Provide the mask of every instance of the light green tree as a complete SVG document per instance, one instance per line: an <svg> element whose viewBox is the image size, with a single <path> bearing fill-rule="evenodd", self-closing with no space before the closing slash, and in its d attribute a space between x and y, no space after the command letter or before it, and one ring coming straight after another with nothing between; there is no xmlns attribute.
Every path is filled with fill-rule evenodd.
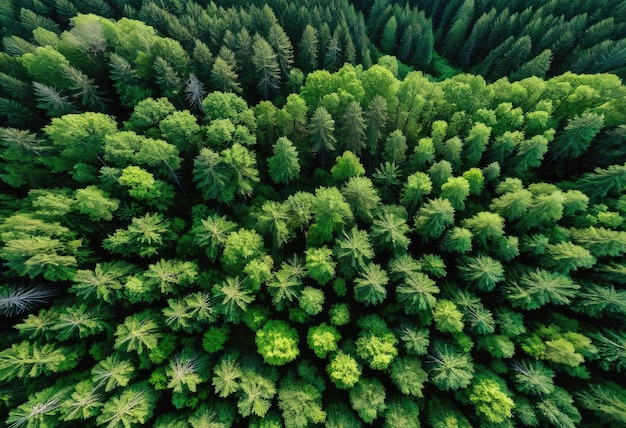
<svg viewBox="0 0 626 428"><path fill-rule="evenodd" d="M461 211L465 209L465 200L470 193L470 186L468 181L463 177L450 177L441 187L441 198L448 199L456 211Z"/></svg>
<svg viewBox="0 0 626 428"><path fill-rule="evenodd" d="M140 355L145 351L150 351L154 349L158 346L159 341L163 336L156 321L157 317L150 310L146 310L133 315L127 316L123 324L118 324L115 334L116 337L114 345L114 349L120 349L127 352L133 351Z"/></svg>
<svg viewBox="0 0 626 428"><path fill-rule="evenodd" d="M130 360L122 358L119 354L116 353L107 357L103 360L97 363L91 370L92 380L97 387L101 387L104 386L104 391L109 392L119 387L126 387L130 381L135 377L135 368Z"/></svg>
<svg viewBox="0 0 626 428"><path fill-rule="evenodd" d="M298 342L298 336L296 330L284 321L276 320L268 320L261 329L256 332L255 342L257 346L257 350L267 364L278 366L286 364L294 360L299 355Z"/></svg>
<svg viewBox="0 0 626 428"><path fill-rule="evenodd" d="M130 426L134 424L144 424L149 420L153 413L159 395L145 382L139 382L128 387L108 400L104 405L100 414L96 420L98 424L106 424L109 428L114 428Z"/></svg>
<svg viewBox="0 0 626 428"><path fill-rule="evenodd" d="M310 327L307 336L307 342L309 346L319 358L326 358L329 353L335 351L337 348L337 342L342 338L336 327L323 323L318 326Z"/></svg>
<svg viewBox="0 0 626 428"><path fill-rule="evenodd" d="M299 177L300 167L298 156L298 151L291 141L286 137L280 137L273 146L273 155L268 158L269 174L273 181L277 183L286 183L288 189L290 180L294 180Z"/></svg>
<svg viewBox="0 0 626 428"><path fill-rule="evenodd" d="M329 364L327 365L326 370L331 381L338 389L351 389L359 380L361 373L361 367L355 359L350 355L345 353L341 350L340 350L332 356Z"/></svg>
<svg viewBox="0 0 626 428"><path fill-rule="evenodd" d="M491 379L480 379L472 388L469 399L474 405L478 416L485 419L490 422L496 424L501 423L508 419L512 418L512 411L515 406L513 400L503 391L498 383Z"/></svg>
<svg viewBox="0 0 626 428"><path fill-rule="evenodd" d="M306 251L306 264L308 275L321 285L324 285L334 277L336 264L332 257L333 251L326 247L322 247L320 248L311 248Z"/></svg>
<svg viewBox="0 0 626 428"><path fill-rule="evenodd" d="M338 181L343 181L353 177L361 176L365 174L365 170L355 154L350 151L345 151L342 155L336 158L336 163L331 169L331 173L334 179Z"/></svg>

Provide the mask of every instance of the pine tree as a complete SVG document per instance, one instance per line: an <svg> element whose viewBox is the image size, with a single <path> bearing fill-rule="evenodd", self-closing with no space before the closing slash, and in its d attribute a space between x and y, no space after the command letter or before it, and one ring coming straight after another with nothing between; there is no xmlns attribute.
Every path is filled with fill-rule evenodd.
<svg viewBox="0 0 626 428"><path fill-rule="evenodd" d="M595 413L602 422L609 424L621 424L626 422L626 407L624 403L626 392L621 386L613 382L606 382L599 384L594 384L577 394L578 401L582 402L583 407Z"/></svg>
<svg viewBox="0 0 626 428"><path fill-rule="evenodd" d="M234 58L234 53L225 47L222 47L219 54L215 59L212 66L210 80L213 87L220 91L226 92L241 93L242 90L237 71L237 64Z"/></svg>
<svg viewBox="0 0 626 428"><path fill-rule="evenodd" d="M287 224L288 217L282 205L273 201L268 201L263 204L260 212L256 215L257 223L257 230L263 233L270 233L272 236L275 247L280 247L289 240L290 236Z"/></svg>
<svg viewBox="0 0 626 428"><path fill-rule="evenodd" d="M406 212L395 211L390 207L383 207L381 211L374 218L370 235L374 243L393 252L395 254L406 252L411 241L407 235L411 230L407 224Z"/></svg>
<svg viewBox="0 0 626 428"><path fill-rule="evenodd" d="M251 291L244 286L244 280L241 280L237 277L227 277L225 281L213 287L213 295L216 302L216 309L224 318L227 322L236 323L240 322L244 312L247 310L249 304L253 302L255 298Z"/></svg>
<svg viewBox="0 0 626 428"><path fill-rule="evenodd" d="M429 354L430 367L429 368L430 379L441 391L456 390L467 387L471 382L474 376L474 366L468 355L463 354L444 344L445 345L434 345Z"/></svg>
<svg viewBox="0 0 626 428"><path fill-rule="evenodd" d="M268 41L274 52L276 52L278 61L281 71L283 80L288 78L294 59L293 47L289 38L283 29L279 24L275 24L270 29L268 35Z"/></svg>
<svg viewBox="0 0 626 428"><path fill-rule="evenodd" d="M42 375L48 375L72 369L77 363L77 355L69 352L69 350L62 347L56 346L52 342L41 344L33 344L26 341L12 344L10 348L3 349L0 353L0 380L5 381L9 381L19 378L34 378Z"/></svg>
<svg viewBox="0 0 626 428"><path fill-rule="evenodd" d="M513 368L515 372L515 387L522 392L538 396L551 394L556 389L553 380L555 375L554 371L546 367L539 361L521 361L514 363Z"/></svg>
<svg viewBox="0 0 626 428"><path fill-rule="evenodd" d="M119 387L125 388L135 375L135 368L130 360L121 358L120 354L113 354L101 361L92 368L91 373L91 379L98 388L104 386L104 391L109 392L114 390Z"/></svg>
<svg viewBox="0 0 626 428"><path fill-rule="evenodd" d="M366 147L366 136L365 134L366 126L361 107L357 101L353 101L349 103L344 112L341 125L339 129L339 136L342 146L347 150L359 156L361 155L361 150Z"/></svg>
<svg viewBox="0 0 626 428"><path fill-rule="evenodd" d="M441 198L447 199L452 205L455 210L460 211L465 210L465 199L469 196L470 190L469 184L465 178L461 177L450 177L441 187Z"/></svg>
<svg viewBox="0 0 626 428"><path fill-rule="evenodd" d="M393 14L386 23L383 30L380 42L380 46L383 52L390 54L394 54L397 43L397 29L398 27L396 18Z"/></svg>
<svg viewBox="0 0 626 428"><path fill-rule="evenodd" d="M334 145L336 141L334 134L335 128L335 122L332 117L323 106L316 107L316 109L307 126L308 132L313 143L312 152L321 152L321 165L323 170L325 167L325 155L326 149L331 150L335 149Z"/></svg>
<svg viewBox="0 0 626 428"><path fill-rule="evenodd" d="M445 38L446 42L445 47L442 54L447 57L455 57L461 48L463 42L466 38L467 33L474 20L474 16L475 4L474 0L465 0L459 7L456 12L451 26Z"/></svg>
<svg viewBox="0 0 626 428"><path fill-rule="evenodd" d="M378 265L370 263L368 265L364 266L360 273L359 277L355 279L354 293L356 301L364 303L367 306L380 304L385 298L387 294L386 286L388 282L388 277L385 271Z"/></svg>
<svg viewBox="0 0 626 428"><path fill-rule="evenodd" d="M541 78L545 78L552 64L553 52L549 49L545 49L539 54L522 65L509 76L511 81L521 80L527 78L534 76Z"/></svg>
<svg viewBox="0 0 626 428"><path fill-rule="evenodd" d="M63 402L60 409L62 416L62 420L67 421L80 419L85 420L98 415L103 405L102 396L92 382L87 380L79 382L76 386L70 397Z"/></svg>
<svg viewBox="0 0 626 428"><path fill-rule="evenodd" d="M11 427L34 426L46 426L52 424L56 424L57 418L56 414L61 406L63 401L71 392L70 388L61 388L53 386L34 393L30 396L26 402L9 411L9 416L6 420L7 426Z"/></svg>
<svg viewBox="0 0 626 428"><path fill-rule="evenodd" d="M491 291L495 288L496 284L504 279L504 269L502 265L499 261L488 256L478 256L465 259L464 263L458 267L463 278L476 285L477 288L483 291Z"/></svg>
<svg viewBox="0 0 626 428"><path fill-rule="evenodd" d="M69 100L68 96L64 96L62 92L53 87L37 82L33 82L34 95L37 100L37 107L45 110L50 117L57 117L76 112L73 102Z"/></svg>
<svg viewBox="0 0 626 428"><path fill-rule="evenodd" d="M418 314L432 310L436 303L436 298L434 295L439 293L440 289L436 286L435 282L422 272L415 272L407 275L401 284L397 286L396 291L398 303L401 303L403 309L406 314Z"/></svg>
<svg viewBox="0 0 626 428"><path fill-rule="evenodd" d="M257 80L257 91L266 99L277 94L280 90L281 78L281 70L277 53L273 49L271 45L261 36L257 34L254 38L252 64L254 65L255 77Z"/></svg>
<svg viewBox="0 0 626 428"><path fill-rule="evenodd" d="M273 181L277 183L286 183L288 189L289 187L289 181L299 178L300 167L297 150L291 141L286 137L280 137L273 146L273 155L268 159L269 173Z"/></svg>
<svg viewBox="0 0 626 428"><path fill-rule="evenodd" d="M454 217L455 211L451 203L447 199L437 198L429 201L420 208L415 217L415 227L422 237L427 240L440 237L448 225L454 224Z"/></svg>
<svg viewBox="0 0 626 428"><path fill-rule="evenodd" d="M460 64L466 67L472 65L480 50L486 42L486 37L490 30L490 25L493 21L496 15L496 9L492 8L488 13L484 12L473 24L472 29L458 53L457 59Z"/></svg>
<svg viewBox="0 0 626 428"><path fill-rule="evenodd" d="M593 139L604 126L604 115L593 112L586 112L581 115L577 115L569 120L563 131L557 134L557 136L550 145L548 154L552 160L557 160L566 161L570 159L575 159L579 157L588 150Z"/></svg>
<svg viewBox="0 0 626 428"><path fill-rule="evenodd" d="M219 154L207 148L202 148L199 154L194 161L194 178L204 197L207 200L220 198L226 187L229 176L227 167Z"/></svg>
<svg viewBox="0 0 626 428"><path fill-rule="evenodd" d="M343 61L342 62L343 51L341 43L337 30L330 39L327 45L326 50L323 61L324 69L333 72L338 70Z"/></svg>
<svg viewBox="0 0 626 428"><path fill-rule="evenodd" d="M156 405L158 395L146 382L140 382L127 387L124 391L114 396L105 403L100 414L96 420L98 424L107 424L108 427L114 428L130 426L133 424L145 424L150 418Z"/></svg>
<svg viewBox="0 0 626 428"><path fill-rule="evenodd" d="M159 327L155 319L154 314L149 309L140 313L128 316L125 320L123 324L118 325L115 334L116 338L114 346L115 349L121 349L127 352L134 351L140 355L145 351L149 351L154 349L158 346L158 342L162 335L159 331Z"/></svg>
<svg viewBox="0 0 626 428"><path fill-rule="evenodd" d="M599 168L594 169L594 173L585 173L577 182L577 188L587 195L592 200L603 198L609 194L619 191L626 182L626 164L622 165L611 165L605 169Z"/></svg>
<svg viewBox="0 0 626 428"><path fill-rule="evenodd" d="M219 397L224 398L229 396L238 391L240 387L240 380L243 374L243 373L235 354L231 353L226 353L214 367L213 370L214 375L212 379L212 384L215 389L215 393L219 395Z"/></svg>
<svg viewBox="0 0 626 428"><path fill-rule="evenodd" d="M513 282L508 288L507 299L509 299L514 306L527 310L536 309L546 304L551 303L557 305L570 303L573 297L575 297L580 286L572 281L572 279L565 275L553 273L544 270L538 269L533 272L526 273L520 277L519 281Z"/></svg>

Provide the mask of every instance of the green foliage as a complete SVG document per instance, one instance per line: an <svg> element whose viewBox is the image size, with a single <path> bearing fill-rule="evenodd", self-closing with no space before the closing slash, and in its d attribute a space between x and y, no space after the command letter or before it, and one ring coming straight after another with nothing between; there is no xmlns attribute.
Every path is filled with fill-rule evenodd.
<svg viewBox="0 0 626 428"><path fill-rule="evenodd" d="M256 332L255 341L258 353L263 356L265 363L272 365L283 365L292 361L296 358L299 353L298 344L298 336L296 330L283 321L277 320L268 320L261 329Z"/></svg>
<svg viewBox="0 0 626 428"><path fill-rule="evenodd" d="M321 393L313 385L301 381L297 381L287 378L281 384L278 393L278 406L281 411L286 428L304 428L310 425L324 422L326 417L326 412L322 410L321 403Z"/></svg>
<svg viewBox="0 0 626 428"><path fill-rule="evenodd" d="M341 350L340 350L332 356L330 362L326 368L330 379L337 388L342 389L350 389L359 381L361 374L361 367L355 359L350 355L345 353Z"/></svg>
<svg viewBox="0 0 626 428"><path fill-rule="evenodd" d="M426 239L439 238L447 226L453 224L455 211L448 199L437 198L429 201L420 208L414 220L416 230Z"/></svg>
<svg viewBox="0 0 626 428"><path fill-rule="evenodd" d="M0 14L4 50L0 57L0 178L0 257L4 263L0 297L0 416L9 427L95 426L214 427L388 426L401 427L619 426L624 423L624 389L617 384L626 366L626 340L621 327L626 309L624 162L624 44L623 5L617 0L548 2L537 7L489 0L328 2L159 2L2 0Z"/></svg>
<svg viewBox="0 0 626 428"><path fill-rule="evenodd" d="M387 294L386 288L388 281L388 277L385 271L378 265L370 263L362 269L359 277L355 279L355 284L354 288L355 300L363 303L367 306L380 304L385 298Z"/></svg>
<svg viewBox="0 0 626 428"><path fill-rule="evenodd" d="M483 291L490 291L494 289L497 283L504 279L504 270L501 263L499 261L488 256L478 256L478 257L466 259L464 264L458 267L464 279L475 284L477 288Z"/></svg>
<svg viewBox="0 0 626 428"><path fill-rule="evenodd" d="M514 306L526 309L536 309L548 303L557 304L568 304L575 293L580 287L567 276L537 269L535 272L530 272L521 276L518 283L513 283L510 287L507 297Z"/></svg>
<svg viewBox="0 0 626 428"><path fill-rule="evenodd" d="M275 382L264 376L251 370L246 370L243 373L237 394L239 398L237 404L239 414L243 416L255 415L263 418L269 410L272 398L275 396L276 392Z"/></svg>
<svg viewBox="0 0 626 428"><path fill-rule="evenodd" d="M55 346L51 343L47 343L42 345L32 344L27 341L24 341L14 344L10 347L0 352L0 378L4 381L28 377L33 378L43 374L49 374L69 370L76 365L76 354L71 352L67 349Z"/></svg>
<svg viewBox="0 0 626 428"><path fill-rule="evenodd" d="M213 285L213 295L217 303L216 308L217 312L221 314L229 322L236 323L240 322L248 306L255 298L251 290L244 286L244 280L240 280L239 277L227 277L225 281L219 284Z"/></svg>
<svg viewBox="0 0 626 428"><path fill-rule="evenodd" d="M624 422L626 415L624 405L624 389L612 382L605 382L607 383L590 385L590 387L580 393L579 397L583 407L593 412L605 423L619 424Z"/></svg>
<svg viewBox="0 0 626 428"><path fill-rule="evenodd" d="M170 232L170 222L164 219L162 215L158 213L149 213L140 218L134 217L126 229L118 229L103 241L102 246L107 250L115 254L127 255L136 254L142 257L149 257L159 252L169 240L168 232Z"/></svg>
<svg viewBox="0 0 626 428"><path fill-rule="evenodd" d="M418 397L423 397L423 391L424 385L428 378L427 373L422 369L420 359L415 357L396 358L391 364L390 371L390 376L393 383L403 394Z"/></svg>
<svg viewBox="0 0 626 428"><path fill-rule="evenodd" d="M430 367L429 372L431 381L442 391L453 390L467 387L470 383L473 377L474 371L474 366L468 355L461 353L446 345L435 345L429 353Z"/></svg>
<svg viewBox="0 0 626 428"><path fill-rule="evenodd" d="M460 333L464 326L462 319L463 315L457 308L454 302L440 298L437 302L433 310L433 318L435 323L436 329L442 332Z"/></svg>
<svg viewBox="0 0 626 428"><path fill-rule="evenodd" d="M277 183L287 183L291 180L297 179L301 168L298 159L298 154L297 150L291 141L285 137L280 137L273 146L273 155L267 160L269 168L269 174L273 181Z"/></svg>
<svg viewBox="0 0 626 428"><path fill-rule="evenodd" d="M402 304L406 314L418 314L422 312L431 310L436 305L436 298L433 294L438 294L441 290L436 286L435 282L426 275L420 272L408 274L402 284L398 286L396 290L398 302Z"/></svg>
<svg viewBox="0 0 626 428"><path fill-rule="evenodd" d="M312 248L306 251L306 265L309 276L321 285L325 284L332 279L335 273L335 268L336 264L332 259L332 250L326 247L319 248Z"/></svg>
<svg viewBox="0 0 626 428"><path fill-rule="evenodd" d="M311 315L316 315L323 310L323 304L325 299L323 291L319 289L312 287L307 286L302 289L301 294L299 298L299 306L306 314Z"/></svg>
<svg viewBox="0 0 626 428"><path fill-rule="evenodd" d="M341 339L341 335L336 328L325 323L323 323L318 326L309 328L307 336L307 342L309 346L319 358L326 358L329 352L334 352L337 348L337 342Z"/></svg>
<svg viewBox="0 0 626 428"><path fill-rule="evenodd" d="M516 388L522 392L536 395L549 394L553 392L555 388L553 381L553 378L555 374L553 370L546 368L540 361L530 362L523 362L516 363L514 367L516 372L515 375Z"/></svg>
<svg viewBox="0 0 626 428"><path fill-rule="evenodd" d="M134 351L140 355L145 351L149 351L156 348L162 335L159 331L159 327L155 320L154 315L148 310L129 316L127 316L123 324L118 325L115 335L116 337L114 347L116 349L120 349L127 352Z"/></svg>
<svg viewBox="0 0 626 428"><path fill-rule="evenodd" d="M352 407L363 421L370 424L381 415L387 407L385 403L386 394L384 387L380 381L375 378L369 379L365 378L361 378L349 392L350 400Z"/></svg>
<svg viewBox="0 0 626 428"><path fill-rule="evenodd" d="M202 342L202 346L204 350L211 354L216 353L224 349L224 345L227 340L230 330L226 324L225 326L219 327L212 326L204 333Z"/></svg>
<svg viewBox="0 0 626 428"><path fill-rule="evenodd" d="M229 234L225 241L223 253L221 261L225 268L229 271L235 272L243 267L246 263L263 254L263 240L261 236L253 230L241 229Z"/></svg>
<svg viewBox="0 0 626 428"><path fill-rule="evenodd" d="M176 355L170 360L168 365L164 371L169 381L166 388L172 389L174 393L179 393L188 391L192 393L197 392L197 385L205 381L203 377L203 373L206 369L206 365L203 357L188 349L184 349L180 354Z"/></svg>
<svg viewBox="0 0 626 428"><path fill-rule="evenodd" d="M338 181L343 181L353 177L361 176L365 174L365 170L354 153L350 151L346 151L341 156L337 157L335 165L331 169L331 173L334 179Z"/></svg>
<svg viewBox="0 0 626 428"><path fill-rule="evenodd" d="M504 392L496 381L489 379L481 379L474 385L468 399L474 404L477 415L491 423L501 423L512 417L512 410L514 407L514 401Z"/></svg>
<svg viewBox="0 0 626 428"><path fill-rule="evenodd" d="M385 370L398 354L398 350L396 346L398 340L382 319L375 315L370 316L362 317L359 321L361 332L356 342L356 352L358 356L368 363L371 368L377 370Z"/></svg>

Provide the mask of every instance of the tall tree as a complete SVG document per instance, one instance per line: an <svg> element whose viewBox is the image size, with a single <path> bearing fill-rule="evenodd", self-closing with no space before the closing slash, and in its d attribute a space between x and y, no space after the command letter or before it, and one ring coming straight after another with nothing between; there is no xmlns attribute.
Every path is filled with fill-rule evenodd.
<svg viewBox="0 0 626 428"><path fill-rule="evenodd" d="M352 101L347 106L343 115L342 122L339 131L340 144L344 149L352 152L358 156L360 156L362 149L366 147L366 134L365 136L366 124L360 104L356 101Z"/></svg>
<svg viewBox="0 0 626 428"><path fill-rule="evenodd" d="M289 181L299 178L300 166L298 158L298 151L291 141L286 137L280 137L273 146L273 155L267 159L270 176L275 183L286 183L288 189L289 187Z"/></svg>
<svg viewBox="0 0 626 428"><path fill-rule="evenodd" d="M388 109L387 100L378 94L371 101L365 114L367 127L366 134L366 139L367 147L369 152L368 157L368 170L371 170L373 155L378 152L378 143L383 133L388 117Z"/></svg>
<svg viewBox="0 0 626 428"><path fill-rule="evenodd" d="M289 38L283 29L279 24L275 24L270 29L267 37L270 45L276 53L282 76L282 80L286 80L288 78L294 59L293 47Z"/></svg>
<svg viewBox="0 0 626 428"><path fill-rule="evenodd" d="M311 150L315 153L320 152L321 156L321 165L323 170L325 167L325 154L327 149L332 152L335 148L336 139L334 135L335 127L335 122L331 115L323 106L316 107L316 109L307 126L308 133L313 144Z"/></svg>
<svg viewBox="0 0 626 428"><path fill-rule="evenodd" d="M305 72L311 72L318 69L318 56L319 58L318 49L318 41L317 30L312 26L307 24L304 29L298 46L299 50L298 56L299 62L299 66L302 67Z"/></svg>
<svg viewBox="0 0 626 428"><path fill-rule="evenodd" d="M275 95L280 91L281 75L281 70L277 54L269 43L261 36L256 34L254 38L252 62L254 66L257 90L266 99Z"/></svg>

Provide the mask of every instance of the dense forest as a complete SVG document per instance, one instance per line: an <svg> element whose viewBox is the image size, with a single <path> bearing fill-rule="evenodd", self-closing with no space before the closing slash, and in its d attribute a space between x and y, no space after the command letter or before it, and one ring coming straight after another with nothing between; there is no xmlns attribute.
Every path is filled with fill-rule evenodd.
<svg viewBox="0 0 626 428"><path fill-rule="evenodd" d="M236 426L272 428L385 426L390 428L613 427L626 425L626 89L626 3L620 0L483 0L242 1L169 0L0 0L0 273L0 420L10 428L99 427L212 428Z"/></svg>

